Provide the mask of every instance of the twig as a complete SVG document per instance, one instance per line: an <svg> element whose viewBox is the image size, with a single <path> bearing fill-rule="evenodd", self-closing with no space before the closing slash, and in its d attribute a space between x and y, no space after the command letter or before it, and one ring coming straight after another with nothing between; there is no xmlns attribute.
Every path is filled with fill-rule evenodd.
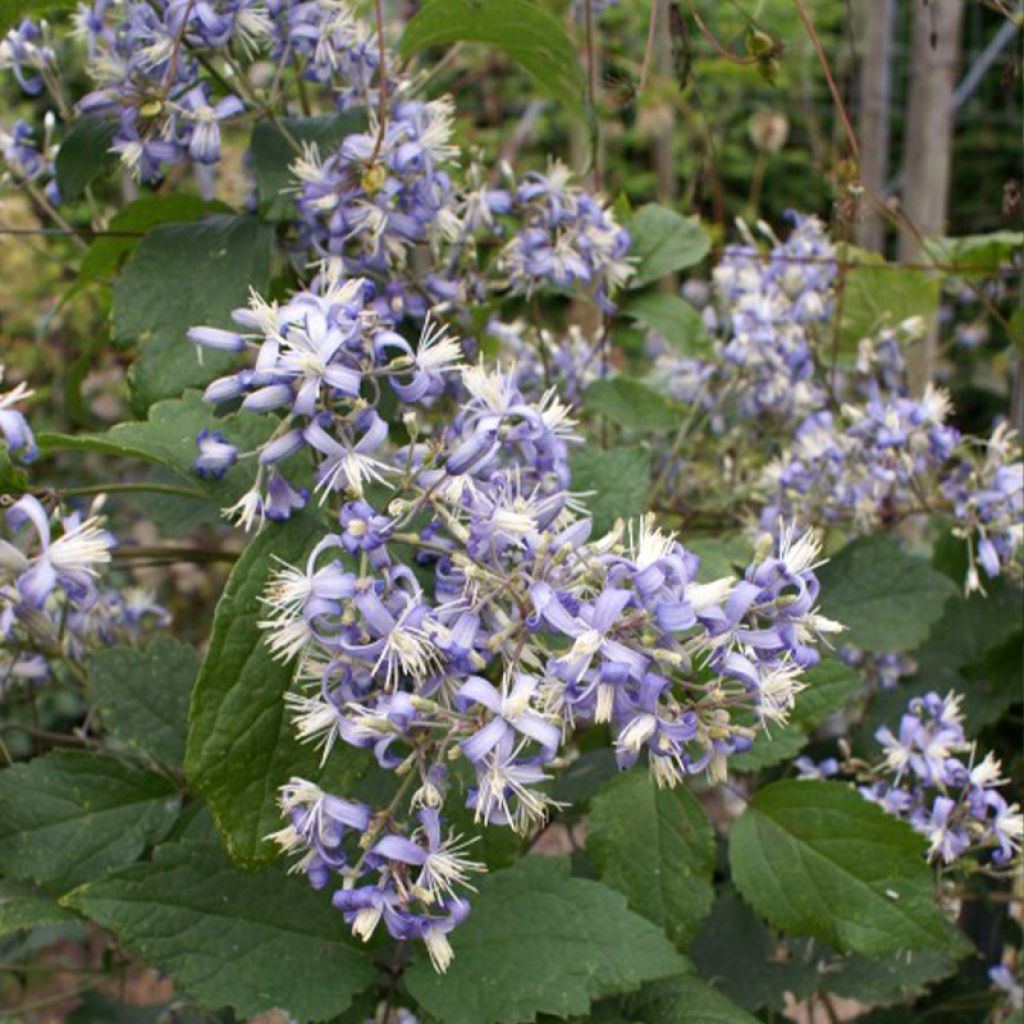
<svg viewBox="0 0 1024 1024"><path fill-rule="evenodd" d="M755 56L743 57L728 50L707 27L696 9L693 0L688 0L689 10L700 32L709 43L718 55L732 63L744 66L755 65L759 59Z"/></svg>
<svg viewBox="0 0 1024 1024"><path fill-rule="evenodd" d="M77 247L83 250L87 249L88 245L78 232L53 206L42 192L28 179L11 172L13 180L28 192L30 196L65 233Z"/></svg>
<svg viewBox="0 0 1024 1024"><path fill-rule="evenodd" d="M637 90L638 95L644 91L646 84L653 54L659 10L663 0L651 0L650 12L647 37Z"/></svg>
<svg viewBox="0 0 1024 1024"><path fill-rule="evenodd" d="M856 136L833 76L828 60L820 40L801 0L793 0L794 5L816 52L818 59L823 71L836 108L841 117L850 153L859 164L860 156L859 147Z"/></svg>

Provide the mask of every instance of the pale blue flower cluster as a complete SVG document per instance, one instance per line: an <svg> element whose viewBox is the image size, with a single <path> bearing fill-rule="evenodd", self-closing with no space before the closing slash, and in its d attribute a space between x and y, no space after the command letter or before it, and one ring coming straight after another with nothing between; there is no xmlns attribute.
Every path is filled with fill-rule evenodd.
<svg viewBox="0 0 1024 1024"><path fill-rule="evenodd" d="M35 496L28 492L9 505L3 518L9 536L0 540L0 695L12 684L36 685L50 677L53 661L64 656L81 663L90 651L107 644L136 642L152 629L167 624L169 616L150 594L137 588L120 590L103 583L115 542L98 514L83 515L79 510L62 515L60 509L49 509ZM8 453L27 463L37 454L34 438L24 414L13 406L28 399L33 393L22 384L0 398L0 433L6 441Z"/></svg>
<svg viewBox="0 0 1024 1024"><path fill-rule="evenodd" d="M430 101L402 101L393 106L383 130L373 123L368 131L347 136L335 151L322 159L314 146L292 168L299 182L297 202L303 247L311 249L317 258L335 258L345 274L375 274L386 278L393 269L404 267L409 250L418 243L437 242L439 234L455 223L453 188L446 168L458 153L451 141L453 108L449 99Z"/></svg>
<svg viewBox="0 0 1024 1024"><path fill-rule="evenodd" d="M289 64L300 68L303 78L330 95L338 108L343 110L361 106L373 106L377 101L377 84L380 74L380 56L378 44L370 27L364 20L356 17L348 4L334 0L267 0L266 6L272 23L271 58L279 65ZM389 81L389 91L394 92L394 84ZM385 61L390 64L391 58L386 54Z"/></svg>
<svg viewBox="0 0 1024 1024"><path fill-rule="evenodd" d="M12 504L4 516L11 540L0 538L0 638L5 652L0 659L0 678L7 684L37 685L50 677L54 660L63 657L80 662L92 651L109 644L137 642L152 629L168 624L169 617L149 593L136 588L122 590L103 585L102 575L108 567L115 542L98 515L85 516L78 512L60 516L50 513L36 497L27 493Z"/></svg>
<svg viewBox="0 0 1024 1024"><path fill-rule="evenodd" d="M895 734L887 727L880 728L875 735L885 752L884 769L890 777L860 788L863 794L889 812L904 819L929 840L928 857L948 865L962 857L988 855L996 866L1008 863L1021 847L1024 819L1017 804L1009 804L998 790L1009 781L1001 776L1001 766L991 753L978 762L975 747L964 736L960 697L951 693L943 698L934 692L911 700Z"/></svg>
<svg viewBox="0 0 1024 1024"><path fill-rule="evenodd" d="M209 80L203 77L202 59L233 47L248 54L267 47L271 22L262 0L164 0L156 5L138 0L97 0L90 6L80 4L76 19L78 33L85 39L90 57L88 68L97 86L78 103L79 112L109 118L115 125L111 147L128 170L145 181L159 180L167 166L188 160L200 165L216 163L220 159L222 123L243 114L246 105L233 92L217 97Z"/></svg>
<svg viewBox="0 0 1024 1024"><path fill-rule="evenodd" d="M48 115L45 120L44 137L40 142L32 129L23 119L19 119L9 132L0 126L0 155L9 172L19 184L26 183L41 184L43 195L54 206L60 205L61 199L55 179L54 163L55 149L51 140L52 116Z"/></svg>
<svg viewBox="0 0 1024 1024"><path fill-rule="evenodd" d="M383 419L359 397L364 388L376 389L385 381L399 400L412 403L431 400L444 391L446 375L461 357L461 348L440 326L428 322L416 350L383 320L371 303L374 286L363 278L345 279L336 274L337 264L317 277L310 289L296 294L283 305L267 303L254 294L249 306L234 312L239 331L205 327L191 328L189 338L200 347L232 352L255 351L253 366L212 382L204 396L213 405L241 400L243 410L283 414L271 438L258 449L258 469L255 484L230 512L248 529L268 518L281 521L306 505L309 490L289 479L287 465L302 470L294 457L304 451L316 459L314 488L321 502L331 493L348 492L359 498L368 482L382 483L394 469L374 457L389 433ZM197 471L204 476L221 476L236 461L239 452L217 432L203 431L198 438ZM410 448L409 459L424 457Z"/></svg>
<svg viewBox="0 0 1024 1024"><path fill-rule="evenodd" d="M965 438L946 421L952 408L946 393L930 386L919 400L908 397L897 332L883 332L879 339L862 343L856 385L867 400L845 404L837 414L827 410L812 413L796 428L791 445L767 471L766 482L773 496L762 515L762 523L772 523L781 515L807 523L826 521L851 524L860 531L897 523L905 516L929 512L945 503L956 521L955 531L967 541L970 565L965 583L968 592L982 588L981 574L990 579L1005 573L1019 574L1017 555L1024 540L1024 470L1016 437L1002 424L984 444Z"/></svg>
<svg viewBox="0 0 1024 1024"><path fill-rule="evenodd" d="M32 97L39 96L46 86L46 79L51 76L56 67L56 55L51 42L44 34L42 26L29 18L23 18L9 30L0 42L0 70L11 70L23 92Z"/></svg>
<svg viewBox="0 0 1024 1024"><path fill-rule="evenodd" d="M633 271L627 259L631 236L619 226L605 204L600 199L573 182L571 173L565 165L554 161L545 172L527 172L511 200L511 209L520 227L502 251L499 265L514 290L529 295L541 288L587 289L605 312L614 312L613 294L628 280Z"/></svg>
<svg viewBox="0 0 1024 1024"><path fill-rule="evenodd" d="M355 18L347 4L333 0L197 0L94 0L80 3L73 17L75 34L85 42L89 73L96 87L77 104L77 114L107 117L113 124L112 148L131 172L144 181L159 181L168 167L188 160L197 165L212 165L220 160L222 126L245 113L253 89L238 81L239 63L264 55L276 62L278 77L286 67L298 67L303 78L343 109L375 102L380 71L380 53L368 27ZM55 54L42 25L25 18L0 41L0 68L11 69L23 91L35 97L46 89L63 110L64 96ZM26 142L15 130L18 143Z"/></svg>
<svg viewBox="0 0 1024 1024"><path fill-rule="evenodd" d="M722 778L730 752L747 748L761 725L786 721L820 633L837 627L816 612L818 546L812 535L785 534L773 552L769 538L742 579L698 583L699 559L646 520L592 540L592 523L570 490L568 447L576 441L568 409L551 390L528 399L513 372L457 363L459 346L445 338L446 359L431 362L432 344L401 348L365 302L366 283L324 278L319 293L299 293L278 309L257 302L243 315L263 331L254 369L211 385L214 398L242 397L245 409L285 413L260 455L262 465L305 448L314 456L316 486L337 516L338 529L323 536L302 567L281 567L265 593L267 642L277 657L295 661L298 690L286 698L300 737L318 743L326 757L338 742L371 750L380 767L396 773L404 800L380 812L295 778L282 790L281 803L290 824L273 838L295 853L314 886L335 886L334 900L357 936L367 940L380 924L395 938L421 938L439 971L451 960L448 934L468 913L469 878L477 869L461 837L445 832L441 815L448 799L465 803L478 821L527 833L540 826L553 802L544 787L571 731L589 723L608 724L623 769L643 758L660 786L700 773ZM360 397L360 382L388 377L400 402L421 404L439 397L445 370L457 370L457 413L410 411L404 418L409 440L391 440L374 406ZM245 346L242 336L200 328L193 340L230 348ZM207 473L224 442L211 434L201 440ZM292 358L297 346L316 341L317 358Z"/></svg>
<svg viewBox="0 0 1024 1024"><path fill-rule="evenodd" d="M994 431L978 458L958 463L941 482L942 494L952 502L958 532L967 539L969 555L967 590L982 589L979 567L987 578L992 579L1008 571L1019 572L1018 554L1024 541L1024 468L1017 439L1004 424Z"/></svg>
<svg viewBox="0 0 1024 1024"><path fill-rule="evenodd" d="M852 521L863 530L894 519L910 510L922 510L920 481L934 478L951 458L960 439L959 433L945 422L950 407L946 393L931 388L921 400L879 394L863 405L845 405L840 418L828 410L813 413L796 428L791 448L769 474L778 487L778 498L765 514L772 521L780 514L791 516L811 510L831 521Z"/></svg>
<svg viewBox="0 0 1024 1024"><path fill-rule="evenodd" d="M720 388L732 385L741 414L754 417L764 415L788 418L822 405L824 390L815 378L813 329L831 318L834 301L831 289L837 274L833 246L819 218L790 213L793 227L785 243L769 235L774 244L768 254L762 254L751 236L745 245L728 247L713 277L721 308L721 326L727 336L721 349Z"/></svg>

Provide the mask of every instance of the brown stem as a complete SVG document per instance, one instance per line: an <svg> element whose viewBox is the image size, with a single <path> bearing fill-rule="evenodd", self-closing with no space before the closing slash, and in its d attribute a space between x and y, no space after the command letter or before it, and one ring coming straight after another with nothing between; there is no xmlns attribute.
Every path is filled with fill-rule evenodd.
<svg viewBox="0 0 1024 1024"><path fill-rule="evenodd" d="M850 154L859 162L860 156L859 146L851 123L832 73L829 63L820 39L813 25L801 0L792 0L806 31L811 41L823 70L833 101L842 121Z"/></svg>

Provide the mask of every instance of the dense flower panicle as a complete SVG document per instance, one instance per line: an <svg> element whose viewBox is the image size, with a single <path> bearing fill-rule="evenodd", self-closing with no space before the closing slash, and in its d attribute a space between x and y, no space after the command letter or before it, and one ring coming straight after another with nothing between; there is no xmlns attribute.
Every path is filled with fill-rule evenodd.
<svg viewBox="0 0 1024 1024"><path fill-rule="evenodd" d="M337 875L335 902L357 934L366 939L381 921L393 937L422 937L438 970L449 962L446 932L468 913L469 903L457 891L479 867L467 860L457 836L442 842L439 812L450 786L448 763L454 756L476 777L464 797L479 822L528 832L542 823L552 802L543 788L568 732L589 722L610 722L619 764L628 768L644 755L659 786L705 771L721 778L729 752L748 747L760 722L784 722L802 683L801 668L814 662L813 637L834 627L814 611L816 542L788 537L775 554L762 553L741 581L695 582L700 560L645 521L624 541L621 528L600 541L589 542L590 521L578 519L564 497L527 500L514 487L510 503L501 471L453 493L432 483L435 523L406 539L436 575L433 598L393 555L358 571L347 557L353 542L328 534L303 567L282 567L266 593L268 642L279 657L297 659L300 688L287 699L300 737L319 744L326 757L337 742L371 749L382 768L419 776L417 828L407 835L398 816L361 815L364 833L345 846L328 810L336 798L318 794L294 814L296 782L281 793L293 825L274 837L287 850L303 854L298 864L318 887ZM372 507L363 499L345 506L349 523L368 524L355 535L369 536ZM374 525L376 551L388 547L390 530Z"/></svg>
<svg viewBox="0 0 1024 1024"><path fill-rule="evenodd" d="M334 901L357 935L367 939L381 922L393 937L422 939L438 970L451 960L447 935L470 911L465 891L476 868L458 837L442 838L441 810L452 787L449 762L461 762L457 794L480 822L527 832L542 824L552 803L544 788L569 732L587 722L610 723L619 764L626 768L644 757L660 786L706 771L721 778L729 752L747 747L761 724L785 722L818 637L836 627L816 612L818 542L785 530L775 547L768 538L742 580L698 581L699 559L646 520L596 539L572 486L567 452L577 439L569 409L552 390L522 392L518 370L459 364L460 347L431 324L416 350L381 322L365 282L323 274L316 287L274 307L256 299L235 317L246 334L195 328L193 342L228 349L256 348L254 367L212 384L209 399L242 399L243 409L284 414L257 457L264 468L304 450L313 456L317 495L337 514L338 530L325 535L302 566L280 566L265 595L267 641L277 657L295 661L298 687L286 700L300 737L319 746L325 758L339 742L371 750L380 767L419 781L408 807L417 809L412 823L395 808L381 816L296 781L281 794L291 825L274 838L296 854L315 885L337 884ZM399 401L430 404L431 413L406 416L409 442L392 441L376 409L362 398L364 381L386 379ZM237 453L212 433L199 438L204 473L230 466ZM454 416L435 404L448 390L460 401Z"/></svg>
<svg viewBox="0 0 1024 1024"><path fill-rule="evenodd" d="M834 412L825 409L811 414L796 427L790 447L765 470L764 483L771 497L762 514L762 523L769 524L780 516L806 523L826 521L852 525L862 532L946 505L956 520L955 532L968 541L969 569L965 584L968 592L982 588L981 579L1021 573L1017 555L1024 540L1024 471L1015 434L1002 424L986 444L964 437L946 422L952 409L947 393L930 386L919 400L908 396L900 342L916 337L921 325L908 320L896 331L886 331L861 343L855 377L847 383L853 399Z"/></svg>
<svg viewBox="0 0 1024 1024"><path fill-rule="evenodd" d="M454 221L452 185L446 169L457 152L451 143L453 108L448 98L429 102L403 101L395 105L382 132L372 120L368 132L347 136L335 152L322 159L314 146L292 168L299 182L297 204L304 246L320 258L335 257L346 274L386 274L394 268L403 266L410 247L434 240Z"/></svg>
<svg viewBox="0 0 1024 1024"><path fill-rule="evenodd" d="M820 221L798 216L785 244L773 238L773 249L762 258L753 242L728 249L713 278L723 308L720 315L701 314L716 337L714 359L683 358L652 337L650 348L656 360L654 382L705 419L725 447L749 416L779 425L773 444L783 450L764 468L754 467L736 481L761 502L760 526L771 531L780 520L809 524L832 523L861 532L895 524L907 516L940 510L953 513L958 533L967 539L970 556L967 590L980 589L982 580L1006 573L1019 574L1018 553L1024 533L1022 471L1016 440L1002 427L986 445L963 436L948 421L952 410L946 393L932 386L919 398L910 397L902 347L918 340L925 326L920 318L909 319L860 341L855 367L830 374L827 394L823 376L814 363L814 328L832 316L836 266L833 248ZM680 489L692 475L683 456L673 456L660 467L668 486ZM706 288L690 288L688 293L698 307L706 302Z"/></svg>
<svg viewBox="0 0 1024 1024"><path fill-rule="evenodd" d="M739 391L740 412L751 417L766 414L788 418L821 405L825 393L814 377L813 328L829 319L833 307L832 288L837 272L833 247L820 220L791 213L794 226L784 243L763 228L774 245L766 257L761 255L752 236L744 246L729 246L714 273L714 282L723 310L722 326L728 335L721 349L723 363L718 371L725 379L743 383Z"/></svg>
<svg viewBox="0 0 1024 1024"><path fill-rule="evenodd" d="M270 56L277 62L284 60L302 68L303 78L329 91L338 108L342 110L361 105L372 106L377 102L377 84L380 74L380 58L378 44L369 25L355 16L350 6L342 0L268 0L267 7L271 20L273 44ZM388 91L393 94L395 86L389 73Z"/></svg>
<svg viewBox="0 0 1024 1024"><path fill-rule="evenodd" d="M189 331L189 339L199 347L240 352L250 348L255 354L253 367L214 381L205 391L206 400L215 404L240 400L245 411L284 413L272 436L259 447L257 482L230 513L249 528L267 518L284 519L305 505L309 492L290 483L282 468L301 451L312 455L316 463L315 492L321 503L332 493L347 491L359 498L368 483L386 484L399 467L382 462L375 454L387 438L387 427L377 412L360 397L364 386L385 381L402 402L428 402L443 393L461 358L461 347L440 325L428 320L416 349L387 325L371 303L373 288L365 279L343 279L335 263L315 279L310 290L298 293L282 305L271 305L254 295L249 306L234 313L239 332L197 326ZM240 455L219 433L204 431L198 437L197 469L202 475L221 476ZM407 460L425 466L423 452L410 450Z"/></svg>
<svg viewBox="0 0 1024 1024"><path fill-rule="evenodd" d="M206 398L279 417L271 437L257 449L258 481L236 511L253 524L269 512L263 476L302 452L312 457L316 498L338 518L301 566L280 566L264 595L266 640L276 657L295 662L297 687L286 699L298 733L328 757L338 742L370 750L380 766L419 783L406 806L377 815L296 781L281 794L291 825L275 837L319 886L335 884L334 904L363 939L381 923L394 938L421 938L438 970L451 960L447 935L470 911L465 891L476 868L458 837L441 838L445 799L463 800L478 822L528 832L542 824L553 802L544 789L570 731L588 723L609 723L618 761L625 768L644 758L660 786L703 772L722 778L730 752L748 747L759 727L785 722L821 635L838 628L816 612L818 541L785 529L776 543L767 537L743 579L698 582L699 559L646 519L595 540L579 495L572 494L568 452L579 441L569 407L531 371L461 363L461 345L430 320L415 348L388 325L372 302L373 288L365 279L344 279L331 262L311 288L273 306L256 297L235 315L238 332L196 327L189 335L198 346L255 353L251 367L211 384ZM221 473L243 456L214 432L198 438L200 471ZM407 411L405 438L392 438L375 406L385 382ZM457 784L448 771L452 761L460 764Z"/></svg>
<svg viewBox="0 0 1024 1024"><path fill-rule="evenodd" d="M928 858L949 864L966 855L989 855L995 865L1006 865L1021 849L1024 821L1018 804L1009 804L998 789L1008 781L1001 777L1001 764L990 754L978 761L976 747L965 738L959 696L951 693L944 698L935 693L913 698L899 724L898 735L885 726L875 733L886 754L882 769L889 777L860 788L863 794L893 814L905 819L929 840Z"/></svg>
<svg viewBox="0 0 1024 1024"><path fill-rule="evenodd" d="M375 92L373 84L380 71L378 50L367 28L356 21L348 5L340 0L165 0L153 4L139 0L97 0L92 4L80 3L75 19L77 33L86 43L89 70L97 88L79 102L80 113L107 116L116 124L112 146L130 171L147 182L161 178L167 166L189 160L198 165L217 163L221 150L221 124L246 112L241 95L215 95L213 85L222 90L235 73L206 75L201 61L224 56L249 60L267 53L281 66L299 66L305 79L328 91L340 108L372 102ZM0 64L13 67L24 87L38 92L43 79L30 73L53 58L37 46L38 31L28 22L0 44ZM250 95L240 83L240 94Z"/></svg>
<svg viewBox="0 0 1024 1024"><path fill-rule="evenodd" d="M797 427L791 449L768 470L768 479L776 484L779 496L767 514L797 516L806 522L812 510L834 521L850 520L863 530L921 508L920 482L938 475L952 457L960 438L958 432L944 422L949 410L948 395L930 388L920 401L902 397L875 397L863 405L847 404L838 417L828 410L812 414Z"/></svg>
<svg viewBox="0 0 1024 1024"><path fill-rule="evenodd" d="M572 174L566 166L556 161L551 164L546 173L528 172L516 191L513 211L522 226L502 250L500 266L514 289L529 295L541 287L588 289L602 308L610 312L615 310L612 297L634 272L627 258L630 242L629 233L617 224L611 212L601 200L572 182Z"/></svg>
<svg viewBox="0 0 1024 1024"><path fill-rule="evenodd" d="M100 0L92 7L80 11L79 27L86 40L90 55L89 70L97 88L79 101L80 113L109 117L116 125L111 147L129 171L146 182L161 177L164 166L190 158L213 163L219 156L219 119L242 111L237 97L227 97L211 107L209 86L200 81L200 67L193 53L220 24L215 4L181 4L174 0L156 6L135 0L110 4Z"/></svg>

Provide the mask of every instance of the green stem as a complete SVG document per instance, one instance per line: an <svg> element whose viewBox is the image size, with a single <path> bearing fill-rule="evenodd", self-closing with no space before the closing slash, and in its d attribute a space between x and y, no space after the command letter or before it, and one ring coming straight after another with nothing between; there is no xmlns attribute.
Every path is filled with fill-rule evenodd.
<svg viewBox="0 0 1024 1024"><path fill-rule="evenodd" d="M60 495L67 497L114 493L149 492L186 497L198 500L207 500L207 495L197 489L179 485L145 482L126 482L89 485L60 489Z"/></svg>

